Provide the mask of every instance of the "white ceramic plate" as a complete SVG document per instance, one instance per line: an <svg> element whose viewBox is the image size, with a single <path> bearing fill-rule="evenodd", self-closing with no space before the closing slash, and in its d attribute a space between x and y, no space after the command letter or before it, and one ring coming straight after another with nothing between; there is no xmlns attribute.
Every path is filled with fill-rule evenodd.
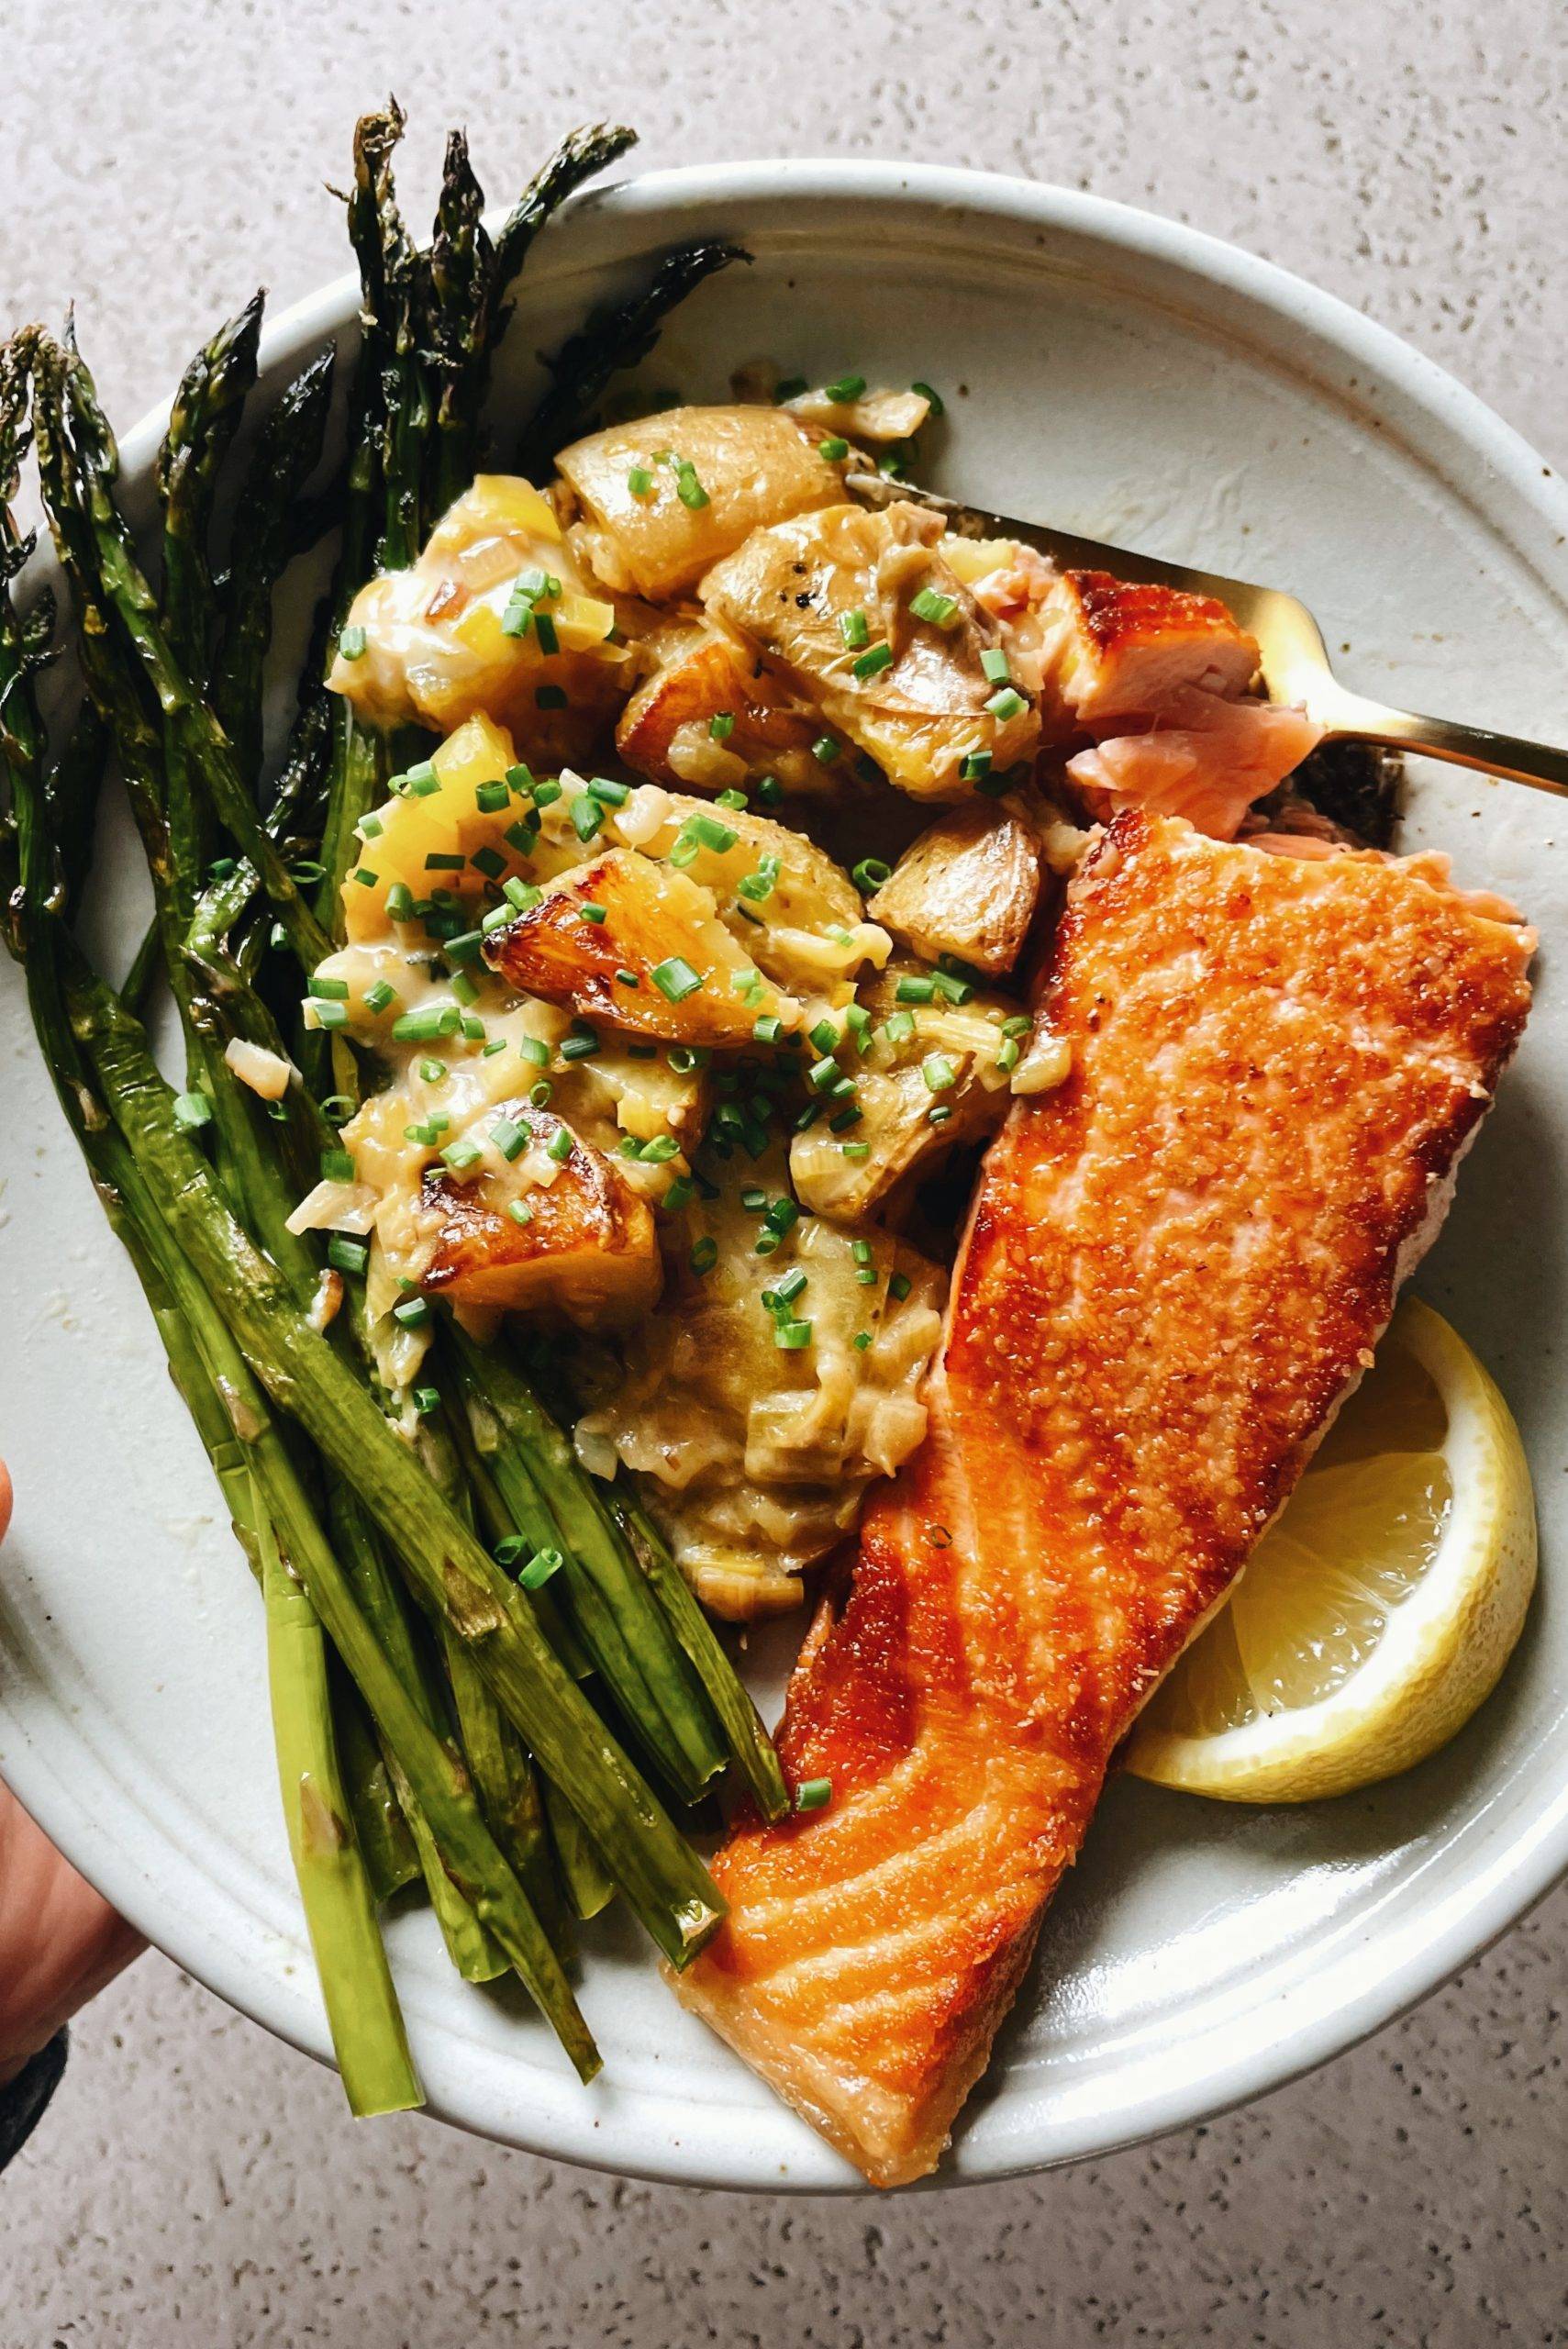
<svg viewBox="0 0 1568 2349"><path fill-rule="evenodd" d="M579 203L538 250L495 402L499 430L546 346L639 258L701 231L739 234L757 257L700 292L644 373L647 384L721 396L732 364L765 353L818 381L853 365L873 381L935 380L951 403L937 480L982 502L1299 590L1319 614L1349 678L1382 697L1562 738L1568 652L1568 497L1523 443L1437 369L1344 307L1278 271L1174 226L1077 195L969 173L836 161L658 174ZM1044 1932L1040 1963L941 2175L988 2178L1083 2156L1198 2119L1325 2060L1429 1990L1517 1917L1568 1862L1568 1610L1562 1587L1568 1397L1554 1357L1568 1262L1556 1208L1568 1142L1564 1010L1553 963L1568 924L1568 814L1531 794L1433 768L1420 777L1410 837L1453 849L1465 880L1513 892L1541 927L1540 991L1530 1031L1421 1284L1486 1357L1520 1419L1542 1502L1542 1586L1519 1653L1472 1729L1424 1768L1367 1794L1308 1809L1249 1812L1118 1783ZM0 1574L0 1766L48 1830L112 1898L183 1966L272 2030L321 2056L328 2047L284 1847L270 1750L259 1609L126 1261L106 1229L46 1085L14 978L0 996L6 1116L0 1163L0 1442L15 1470L17 1516ZM672 2000L631 1932L606 1934L588 1959L584 2003L607 2059L602 2083L583 2091L522 2001L469 1989L448 1968L428 1916L394 1923L394 1958L431 2107L455 2121L527 2148L656 2177L779 2190L845 2187L852 2174ZM347 279L279 321L265 345L270 388L353 316ZM160 417L128 440L127 477L144 505ZM140 898L128 882L112 924L127 954Z"/></svg>

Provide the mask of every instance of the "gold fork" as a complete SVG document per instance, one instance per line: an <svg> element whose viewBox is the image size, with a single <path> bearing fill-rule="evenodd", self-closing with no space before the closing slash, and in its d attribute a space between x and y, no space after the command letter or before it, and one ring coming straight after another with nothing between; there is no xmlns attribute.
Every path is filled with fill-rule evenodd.
<svg viewBox="0 0 1568 2349"><path fill-rule="evenodd" d="M1568 751L1485 728L1394 708L1352 693L1334 676L1318 624L1299 599L1277 590L1146 556L1124 548L974 507L879 474L851 473L846 485L862 503L879 509L906 499L941 513L949 531L969 539L1016 539L1047 556L1061 569L1096 569L1135 583L1163 585L1218 599L1260 645L1262 682L1271 701L1301 705L1331 740L1364 741L1457 763L1568 798Z"/></svg>

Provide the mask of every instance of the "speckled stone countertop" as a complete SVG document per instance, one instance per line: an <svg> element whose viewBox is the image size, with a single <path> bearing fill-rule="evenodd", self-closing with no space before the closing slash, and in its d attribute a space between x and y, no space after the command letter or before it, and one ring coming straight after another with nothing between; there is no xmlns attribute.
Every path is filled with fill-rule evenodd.
<svg viewBox="0 0 1568 2349"><path fill-rule="evenodd" d="M81 2022L66 2084L36 2140L0 2184L0 2349L109 2343L152 2349L332 2342L442 2349L515 2338L537 2349L720 2343L877 2349L1095 2342L1472 2349L1568 2339L1562 2016L1568 1899L1562 1890L1463 1977L1372 2044L1249 2110L1093 2166L959 2197L843 2201L746 2199L619 2183L485 2146L426 2121L350 2124L333 2078L237 2018L158 1957L145 1960ZM812 0L585 0L540 11L483 1L14 0L0 15L0 326L78 301L111 411L128 420L168 384L203 328L264 273L281 305L343 267L341 219L319 183L341 176L352 115L391 83L415 116L406 171L428 175L447 121L467 120L485 181L503 190L563 123L603 112L639 124L649 163L776 153L906 156L1028 173L1165 211L1297 269L1396 329L1477 389L1559 465L1568 463L1568 306L1556 283L1568 210L1568 12L1552 0L869 0L852 15Z"/></svg>

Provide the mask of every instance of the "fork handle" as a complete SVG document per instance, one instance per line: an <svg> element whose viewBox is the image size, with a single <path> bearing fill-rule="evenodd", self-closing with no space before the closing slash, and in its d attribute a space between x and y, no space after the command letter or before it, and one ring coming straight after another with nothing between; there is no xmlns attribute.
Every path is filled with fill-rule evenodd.
<svg viewBox="0 0 1568 2349"><path fill-rule="evenodd" d="M1361 740L1478 770L1568 798L1568 751L1458 721L1402 711L1370 701L1340 688L1329 701L1313 707L1313 714L1324 720L1329 739Z"/></svg>

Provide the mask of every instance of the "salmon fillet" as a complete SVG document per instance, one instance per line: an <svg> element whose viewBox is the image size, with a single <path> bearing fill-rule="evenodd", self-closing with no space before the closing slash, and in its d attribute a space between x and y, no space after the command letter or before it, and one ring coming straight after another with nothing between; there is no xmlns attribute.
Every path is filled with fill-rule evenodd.
<svg viewBox="0 0 1568 2349"><path fill-rule="evenodd" d="M1058 1093L1018 1102L985 1163L959 1264L924 1446L866 1509L846 1600L819 1610L790 1688L780 1747L791 1782L830 1778L828 1804L769 1829L742 1823L715 1865L728 1920L678 1986L682 1998L877 2185L897 2185L933 2168L1029 1960L1046 1902L1080 1846L1113 1753L1143 1700L1225 1592L1373 1353L1401 1276L1436 1227L1456 1159L1482 1117L1527 1018L1529 934L1470 907L1427 872L1373 857L1277 858L1133 809L1119 816L1075 877L1042 994L1040 1019L1073 1044L1073 1072Z"/></svg>

